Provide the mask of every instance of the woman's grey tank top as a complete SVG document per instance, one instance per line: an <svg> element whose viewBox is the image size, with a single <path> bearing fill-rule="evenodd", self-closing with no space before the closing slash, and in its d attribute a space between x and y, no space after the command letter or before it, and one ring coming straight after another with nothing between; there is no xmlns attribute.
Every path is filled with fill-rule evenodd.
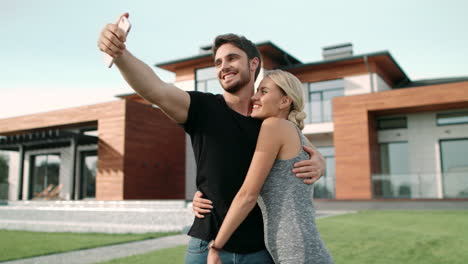
<svg viewBox="0 0 468 264"><path fill-rule="evenodd" d="M315 212L312 201L313 189L313 185L304 184L302 179L296 177L292 172L293 166L296 162L309 159L309 155L301 148L300 153L294 158L287 160L276 160L263 186L258 199L258 203L263 215L265 240L266 246L276 263L319 263L324 264L333 263L333 260L327 249L321 239L315 224ZM302 146L306 145L306 141L305 137L296 125L298 131Z"/></svg>

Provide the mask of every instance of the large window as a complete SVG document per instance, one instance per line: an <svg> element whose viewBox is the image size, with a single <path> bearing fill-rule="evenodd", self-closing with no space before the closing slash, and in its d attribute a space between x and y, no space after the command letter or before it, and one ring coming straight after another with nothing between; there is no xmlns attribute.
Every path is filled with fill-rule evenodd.
<svg viewBox="0 0 468 264"><path fill-rule="evenodd" d="M81 159L81 183L80 187L81 191L80 196L81 199L90 199L95 198L96 192L96 178L97 164L98 160L96 151L91 151L89 152L82 152Z"/></svg>
<svg viewBox="0 0 468 264"><path fill-rule="evenodd" d="M197 91L213 93L214 94L223 94L224 91L219 82L216 73L215 67L207 67L209 68L204 68L196 69L195 73L196 83L196 89Z"/></svg>
<svg viewBox="0 0 468 264"><path fill-rule="evenodd" d="M9 164L9 156L4 154L0 153L0 200L7 200L8 198L8 184Z"/></svg>
<svg viewBox="0 0 468 264"><path fill-rule="evenodd" d="M306 105L305 110L307 114L306 123L313 123L332 122L332 100L334 97L343 96L344 94L344 81L341 79L338 80L335 80L305 84L306 91L308 103L307 101Z"/></svg>
<svg viewBox="0 0 468 264"><path fill-rule="evenodd" d="M408 142L391 142L389 143L382 143L379 145L380 151L380 174L373 175L373 190L375 198L407 198L411 197L411 176L409 173L409 165Z"/></svg>
<svg viewBox="0 0 468 264"><path fill-rule="evenodd" d="M380 130L397 129L406 129L407 127L407 120L406 116L402 116L404 117L386 117L378 118L377 122L379 131Z"/></svg>
<svg viewBox="0 0 468 264"><path fill-rule="evenodd" d="M59 184L60 158L60 154L48 154L44 155L38 155L32 156L31 161L31 179L30 198L46 198L50 199L57 198L59 193L60 188Z"/></svg>
<svg viewBox="0 0 468 264"><path fill-rule="evenodd" d="M443 176L443 182L444 198L468 198L468 139L452 139L448 140L440 140L441 161Z"/></svg>
<svg viewBox="0 0 468 264"><path fill-rule="evenodd" d="M335 198L335 160L334 147L317 147L317 150L321 153L325 160L326 164L326 169L325 173L314 185L314 198L333 199Z"/></svg>
<svg viewBox="0 0 468 264"><path fill-rule="evenodd" d="M463 124L468 123L468 111L464 111L462 112L442 113L437 114L437 125L441 126L444 125L448 125Z"/></svg>

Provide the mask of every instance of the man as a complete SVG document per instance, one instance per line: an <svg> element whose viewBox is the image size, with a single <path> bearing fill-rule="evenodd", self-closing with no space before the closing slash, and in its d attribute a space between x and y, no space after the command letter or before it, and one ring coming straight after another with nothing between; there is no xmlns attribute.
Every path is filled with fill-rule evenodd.
<svg viewBox="0 0 468 264"><path fill-rule="evenodd" d="M208 242L214 238L235 195L244 181L254 151L261 122L249 117L252 107L250 99L254 93L254 84L260 70L261 58L256 46L247 39L231 34L216 37L214 48L214 61L219 81L225 91L222 96L198 92L187 92L160 80L151 68L133 56L125 47L126 35L114 24L108 24L101 33L98 42L100 50L112 56L116 65L127 82L138 94L150 102L155 104L170 118L182 126L191 137L197 166L197 192L194 197L194 209L196 217L189 233L192 237L189 243L186 256L186 263L205 263L208 251ZM265 247L263 240L263 227L261 213L257 206L233 235L220 254L223 263L258 263L273 263ZM294 170L297 176L303 178L306 183L312 183L320 177L324 170L323 157L312 147L307 149L311 156L310 160L299 162Z"/></svg>

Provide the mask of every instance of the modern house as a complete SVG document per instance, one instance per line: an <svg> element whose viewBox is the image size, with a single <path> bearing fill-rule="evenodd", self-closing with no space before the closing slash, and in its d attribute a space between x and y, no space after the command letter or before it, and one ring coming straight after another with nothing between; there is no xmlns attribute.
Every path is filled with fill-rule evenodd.
<svg viewBox="0 0 468 264"><path fill-rule="evenodd" d="M351 43L323 48L323 60L305 64L270 42L257 44L263 58L262 70L281 69L291 72L303 82L307 102L306 106L307 120L303 132L325 157L327 165L326 175L315 185L314 197L335 200L418 199L468 199L468 77L411 81L388 51L354 55ZM191 199L195 188L195 165L190 139L181 128L163 115L159 109L133 93L119 96L118 101L11 118L0 119L0 166L0 195L0 199L13 200L52 199L75 200ZM202 47L198 55L154 65L175 73L175 85L183 89L217 93L223 92L215 75L210 47Z"/></svg>

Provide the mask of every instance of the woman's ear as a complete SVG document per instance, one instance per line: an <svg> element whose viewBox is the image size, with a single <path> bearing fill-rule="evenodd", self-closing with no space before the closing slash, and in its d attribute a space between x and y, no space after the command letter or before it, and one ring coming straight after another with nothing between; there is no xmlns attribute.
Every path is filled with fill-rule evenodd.
<svg viewBox="0 0 468 264"><path fill-rule="evenodd" d="M292 104L292 99L288 96L283 96L280 103L280 109L282 110L287 108L291 106Z"/></svg>

